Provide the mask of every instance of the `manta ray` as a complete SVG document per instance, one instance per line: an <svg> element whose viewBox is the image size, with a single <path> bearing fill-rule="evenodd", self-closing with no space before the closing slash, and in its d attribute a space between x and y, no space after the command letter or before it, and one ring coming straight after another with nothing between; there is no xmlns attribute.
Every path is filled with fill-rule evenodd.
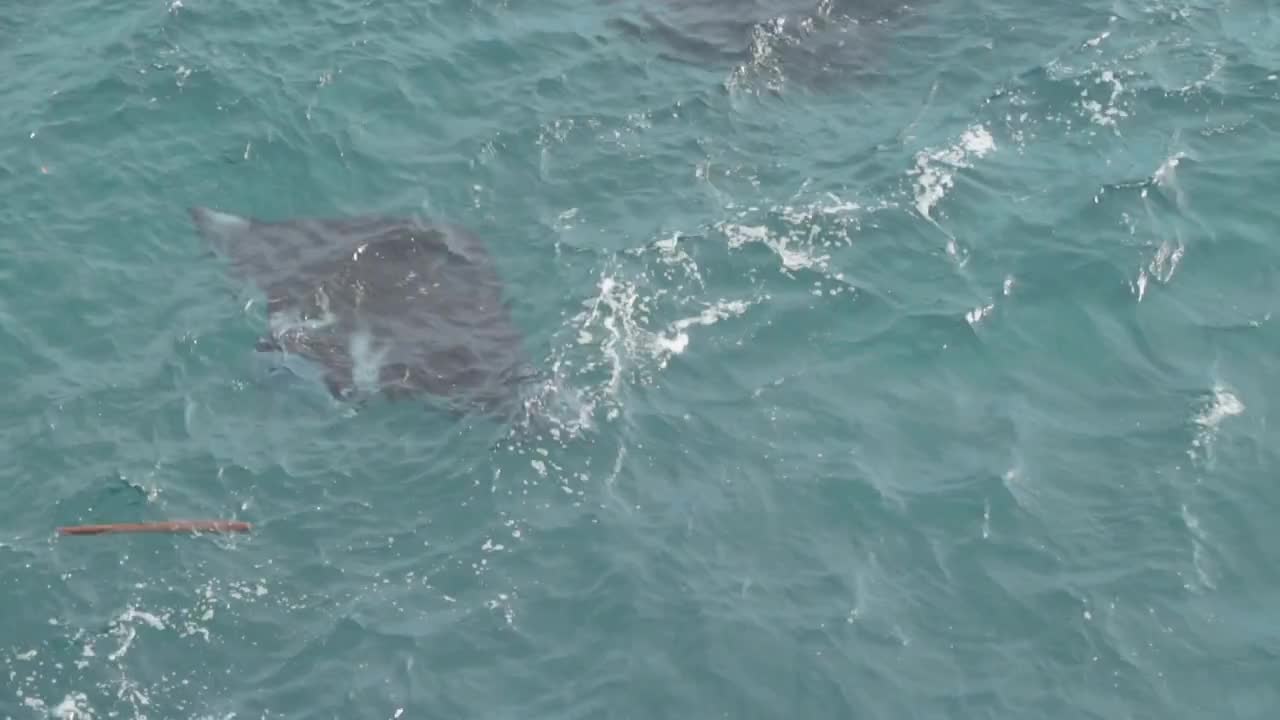
<svg viewBox="0 0 1280 720"><path fill-rule="evenodd" d="M734 72L761 72L783 76L812 89L836 89L876 67L888 38L885 23L903 20L916 14L923 0L802 0L602 0L606 4L622 7L608 23L626 36L640 41L661 59L703 67L738 68Z"/></svg>
<svg viewBox="0 0 1280 720"><path fill-rule="evenodd" d="M453 405L493 411L513 408L521 380L527 378L520 330L514 325L499 276L481 239L465 228L407 217L365 216L268 221L195 206L189 211L199 232L215 254L227 260L234 275L266 296L269 331L256 340L256 351L297 355L317 366L330 393L338 400L378 394L395 398L428 394Z"/></svg>

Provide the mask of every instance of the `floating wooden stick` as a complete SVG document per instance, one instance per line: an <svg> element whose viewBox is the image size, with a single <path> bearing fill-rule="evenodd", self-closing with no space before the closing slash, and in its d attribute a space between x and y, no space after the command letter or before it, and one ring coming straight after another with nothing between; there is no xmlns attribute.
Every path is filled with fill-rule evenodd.
<svg viewBox="0 0 1280 720"><path fill-rule="evenodd" d="M58 527L58 533L62 535L92 535L116 533L177 532L248 532L251 528L249 523L241 521L219 520L182 520L178 521L163 521L139 523L123 523L88 525Z"/></svg>

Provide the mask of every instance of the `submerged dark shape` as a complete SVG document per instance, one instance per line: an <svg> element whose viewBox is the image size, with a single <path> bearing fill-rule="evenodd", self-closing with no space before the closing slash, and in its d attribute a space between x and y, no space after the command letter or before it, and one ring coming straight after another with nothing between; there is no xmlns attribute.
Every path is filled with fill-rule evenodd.
<svg viewBox="0 0 1280 720"><path fill-rule="evenodd" d="M627 35L657 46L656 54L665 59L705 66L735 66L735 73L785 76L810 87L828 85L850 75L868 71L884 41L881 24L912 11L909 5L899 0L662 0L638 3L634 10L615 18L612 23ZM609 4L632 5L632 0L605 0Z"/></svg>
<svg viewBox="0 0 1280 720"><path fill-rule="evenodd" d="M271 330L257 342L257 350L293 353L317 364L332 395L340 399L380 392L393 398L426 393L488 412L514 409L524 366L522 335L514 324L503 295L503 285L480 238L461 227L398 217L366 216L329 219L296 219L269 222L197 207L189 210L198 230L216 253L226 258L237 275L266 295Z"/></svg>

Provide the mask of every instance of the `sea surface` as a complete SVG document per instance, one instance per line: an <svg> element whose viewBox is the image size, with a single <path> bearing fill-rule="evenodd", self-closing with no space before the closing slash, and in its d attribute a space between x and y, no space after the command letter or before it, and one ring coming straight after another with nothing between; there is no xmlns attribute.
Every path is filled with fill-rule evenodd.
<svg viewBox="0 0 1280 720"><path fill-rule="evenodd" d="M145 0L6 3L0 29L0 718L361 718L378 719L1275 718L1280 710L1280 436L1280 307L1280 7L1269 0L912 0L432 0ZM460 224L486 240L538 376L514 419L444 411L426 399L339 402L320 383L253 350L268 323L263 304L200 240L187 209L196 204L266 220L404 213ZM194 518L246 520L250 533L58 536L60 525Z"/></svg>

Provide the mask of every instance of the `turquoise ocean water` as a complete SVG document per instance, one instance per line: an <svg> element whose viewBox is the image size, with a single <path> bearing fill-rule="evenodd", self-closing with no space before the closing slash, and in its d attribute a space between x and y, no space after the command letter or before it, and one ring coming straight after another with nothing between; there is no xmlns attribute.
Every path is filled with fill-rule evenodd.
<svg viewBox="0 0 1280 720"><path fill-rule="evenodd" d="M0 718L1274 718L1280 710L1280 492L1270 408L1279 407L1280 9L1264 0L753 2L728 0L360 1L10 2L0 14L0 508ZM267 323L261 303L200 242L186 210L194 204L267 219L413 212L468 226L488 242L534 363L545 375L514 422L439 412L420 401L340 405L306 376L278 372L252 349ZM249 535L56 537L58 525L205 517L249 520Z"/></svg>

